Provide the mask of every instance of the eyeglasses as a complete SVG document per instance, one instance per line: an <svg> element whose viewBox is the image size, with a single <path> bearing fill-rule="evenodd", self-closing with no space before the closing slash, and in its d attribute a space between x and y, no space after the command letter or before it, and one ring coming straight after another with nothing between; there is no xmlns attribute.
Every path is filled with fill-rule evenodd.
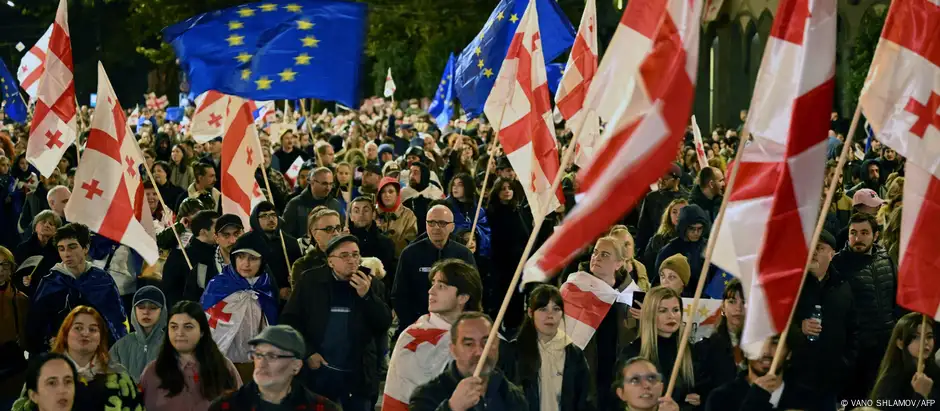
<svg viewBox="0 0 940 411"><path fill-rule="evenodd" d="M292 359L297 358L293 355L281 355L274 353L264 353L253 351L249 351L249 356L251 360L256 361L265 360L269 362L276 361L282 359Z"/></svg>
<svg viewBox="0 0 940 411"><path fill-rule="evenodd" d="M347 253L342 253L334 255L332 255L329 257L339 258L346 261L353 260L357 260L361 258L361 256L358 252L354 253L350 253L346 252Z"/></svg>
<svg viewBox="0 0 940 411"><path fill-rule="evenodd" d="M427 223L428 226L436 228L444 228L448 226L449 224L453 224L454 223L450 221L428 220Z"/></svg>
<svg viewBox="0 0 940 411"><path fill-rule="evenodd" d="M644 381L652 385L654 385L663 382L663 376L658 373L650 373L652 374L640 375L634 375L626 379L626 383L633 386L639 386Z"/></svg>
<svg viewBox="0 0 940 411"><path fill-rule="evenodd" d="M329 226L321 228L317 228L314 230L319 231L323 231L330 235L341 231L343 226L339 225L334 225L336 226Z"/></svg>

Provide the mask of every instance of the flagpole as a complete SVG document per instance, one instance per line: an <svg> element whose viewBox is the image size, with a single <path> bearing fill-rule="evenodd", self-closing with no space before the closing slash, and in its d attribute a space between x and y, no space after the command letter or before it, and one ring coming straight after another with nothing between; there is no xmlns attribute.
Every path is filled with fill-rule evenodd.
<svg viewBox="0 0 940 411"><path fill-rule="evenodd" d="M278 231L282 248L283 253L285 260L287 269L290 270L291 268L291 264L286 249L286 245L285 240L283 234L283 230L280 226L280 220L278 220ZM264 164L261 164L261 169L267 192L269 201L274 205L274 201L272 192Z"/></svg>
<svg viewBox="0 0 940 411"><path fill-rule="evenodd" d="M488 339L481 354L481 358L486 358L488 351L492 348L492 344L498 339L498 331L501 323L507 310L514 291L517 286L527 259L531 253L538 234L545 220L544 215L548 210L543 209L538 211L544 216L535 219L535 223L508 289L503 299L502 304L496 318L493 323ZM576 144L582 133L579 132L572 140L566 149L559 168L552 183L550 192L554 194L559 188L567 166L572 159ZM474 377L479 377L485 362L479 360L473 374ZM549 207L550 202L545 202L544 207Z"/></svg>
<svg viewBox="0 0 940 411"><path fill-rule="evenodd" d="M170 209L165 202L160 192L159 187L153 176L149 166L145 162L143 165L152 184L159 200L164 209ZM175 223L171 223L170 227L175 237L189 269L192 270L193 266L177 231L175 227Z"/></svg>
<svg viewBox="0 0 940 411"><path fill-rule="evenodd" d="M685 322L675 362L664 397L670 397L675 387L679 370L679 364L688 348L694 314L698 307L705 284L717 238L729 200L737 175L737 171L740 167L741 158L746 144L749 139L749 132L745 129L742 134L733 163L733 168L728 172L730 176L720 208L715 220L707 242L702 268L691 305L689 309L690 314L685 316Z"/></svg>
<svg viewBox="0 0 940 411"><path fill-rule="evenodd" d="M812 239L809 245L808 252L801 279L787 323L781 333L780 338L769 373L774 375L782 357L783 349L786 345L786 340L793 320L809 267L813 260L814 254L827 216L844 167L853 144L853 140L860 117L862 107L859 102L853 116L849 131L845 138L838 162L828 188L824 202L821 206L819 215Z"/></svg>

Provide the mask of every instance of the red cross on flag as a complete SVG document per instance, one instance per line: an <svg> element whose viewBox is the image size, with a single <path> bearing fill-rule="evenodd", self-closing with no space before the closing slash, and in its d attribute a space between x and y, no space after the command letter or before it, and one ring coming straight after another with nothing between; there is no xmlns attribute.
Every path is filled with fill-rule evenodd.
<svg viewBox="0 0 940 411"><path fill-rule="evenodd" d="M44 65L49 46L49 41L53 30L54 24L52 24L37 42L23 57L17 71L17 77L21 87L25 90L32 100L38 99L38 94L39 80L44 71Z"/></svg>
<svg viewBox="0 0 940 411"><path fill-rule="evenodd" d="M484 108L487 118L498 131L498 138L523 187L534 217L539 219L555 210L563 201L560 186L556 193L550 193L551 182L560 167L550 104L550 96L541 45L537 11L534 0L529 0L527 8L521 19L508 49L507 54Z"/></svg>
<svg viewBox="0 0 940 411"><path fill-rule="evenodd" d="M156 242L141 221L146 204L139 166L144 163L144 157L126 121L125 114L112 88L103 66L99 62L96 114L93 118L85 150L74 177L76 189L65 209L66 218L70 221L85 224L93 231L133 249L152 265L159 257Z"/></svg>
<svg viewBox="0 0 940 411"><path fill-rule="evenodd" d="M598 67L598 56L596 10L595 0L588 0L585 5L579 28L555 97L556 107L567 122L568 127L574 134L585 132L579 137L574 162L581 167L586 166L593 153L593 148L599 133L599 121L596 114L592 113L589 117L584 116L588 110L583 110L585 98Z"/></svg>
<svg viewBox="0 0 940 411"><path fill-rule="evenodd" d="M73 75L72 51L68 25L67 0L60 0L52 30L44 63L44 70L39 79L37 100L30 131L26 157L44 176L48 177L70 145L74 142L77 135L77 111Z"/></svg>
<svg viewBox="0 0 940 411"><path fill-rule="evenodd" d="M411 395L417 387L426 383L442 373L452 358L449 348L451 323L436 314L432 313L423 315L413 324L406 328L396 342L389 362L381 411L407 411Z"/></svg>
<svg viewBox="0 0 940 411"><path fill-rule="evenodd" d="M595 154L588 166L579 170L578 191L583 197L562 224L528 262L522 282L544 281L568 263L631 208L666 171L675 157L676 148L683 140L694 97L699 45L699 21L703 0L634 0L629 3L588 94L588 100L601 94L599 86L607 93L624 78L635 78L635 93L622 88L611 103L618 107L610 118ZM600 113L610 107L592 105Z"/></svg>
<svg viewBox="0 0 940 411"><path fill-rule="evenodd" d="M743 148L734 186L720 227L712 262L741 280L748 298L746 321L741 342L742 350L759 352L765 339L781 332L787 323L804 275L804 269L818 217L824 178L830 110L834 93L836 34L836 0L783 0L779 4L755 87L745 128L754 140Z"/></svg>
<svg viewBox="0 0 940 411"><path fill-rule="evenodd" d="M940 319L940 277L937 273L940 262L935 239L936 233L940 228L940 152L940 46L940 0L907 0L892 2L859 102L869 123L880 140L906 158L904 194L904 206L902 214L897 302L900 306Z"/></svg>
<svg viewBox="0 0 940 411"><path fill-rule="evenodd" d="M227 123L225 125L225 134L222 141L221 176L221 200L223 213L228 213L240 216L245 227L250 227L250 216L253 206L265 199L256 188L255 171L263 163L262 148L253 119L251 102L238 97L229 96Z"/></svg>

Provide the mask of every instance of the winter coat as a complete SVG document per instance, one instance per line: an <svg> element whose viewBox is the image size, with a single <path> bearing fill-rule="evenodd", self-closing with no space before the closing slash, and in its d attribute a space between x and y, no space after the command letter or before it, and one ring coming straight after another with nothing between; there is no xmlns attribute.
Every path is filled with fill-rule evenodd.
<svg viewBox="0 0 940 411"><path fill-rule="evenodd" d="M151 330L149 334L145 334L140 325L134 308L138 302L138 297L143 290L154 289L163 294L156 286L146 286L135 292L130 318L130 322L135 331L118 340L110 349L110 354L113 361L123 365L135 383L139 383L141 375L147 364L156 360L161 348L168 319L168 314L170 307L165 304L165 299L161 302L162 306L158 320Z"/></svg>
<svg viewBox="0 0 940 411"><path fill-rule="evenodd" d="M806 393L793 383L793 378L784 377L783 391L777 407L773 407L770 402L771 394L759 386L750 384L747 380L747 371L742 371L737 378L713 391L705 404L705 411L762 411L777 410L808 409Z"/></svg>
<svg viewBox="0 0 940 411"><path fill-rule="evenodd" d="M427 304L427 291L430 287L430 282L428 278L432 265L438 261L449 258L457 258L475 266L475 261L469 249L449 239L441 249L434 246L428 238L422 238L409 245L403 252L399 260L391 293L391 301L399 320L399 330L402 330L416 321L420 316L428 313Z"/></svg>
<svg viewBox="0 0 940 411"><path fill-rule="evenodd" d="M285 223L280 218L278 221L278 226L273 232L269 233L262 230L258 218L257 206L252 212L250 216L250 225L253 232L259 233L267 246L266 255L264 260L269 268L265 270L273 276L278 287L282 288L290 287L290 269L294 263L303 256L296 238L287 233L279 229ZM281 240L281 234L283 234L283 245L286 246L286 262L284 249Z"/></svg>
<svg viewBox="0 0 940 411"><path fill-rule="evenodd" d="M186 248L186 252L193 266L192 270L188 267L181 250L177 249L171 250L164 266L162 290L167 298L167 306L171 307L180 301L186 300L198 302L201 297L206 286L212 278L219 274L215 257L217 246L202 242L194 236Z"/></svg>
<svg viewBox="0 0 940 411"><path fill-rule="evenodd" d="M570 343L564 347L565 354L561 393L559 400L559 411L591 411L596 410L596 392L593 386L590 371L582 350L572 343ZM541 394L538 375L533 378L527 378L523 380L519 366L519 351L518 340L510 342L501 342L499 350L499 368L508 380L522 389L526 396L530 411L539 411Z"/></svg>
<svg viewBox="0 0 940 411"><path fill-rule="evenodd" d="M322 205L338 212L342 216L346 215L337 199L328 196L320 199L315 199L309 187L309 186L302 191L300 195L287 202L282 215L284 220L284 228L285 232L297 238L304 237L307 233L307 220L310 213L315 207Z"/></svg>
<svg viewBox="0 0 940 411"><path fill-rule="evenodd" d="M456 364L452 362L442 374L416 389L412 395L409 407L409 411L452 411L447 402L462 378L456 368ZM481 411L485 410L500 411L515 411L528 410L529 406L524 392L517 386L513 384L497 369L489 377L489 382L484 395L480 402L468 411Z"/></svg>
<svg viewBox="0 0 940 411"><path fill-rule="evenodd" d="M831 264L841 276L845 278L850 286L854 298L859 327L857 336L860 350L873 349L883 350L889 339L899 314L895 300L897 292L897 268L881 246L874 243L869 253L856 253L848 245L835 256Z"/></svg>
<svg viewBox="0 0 940 411"><path fill-rule="evenodd" d="M258 386L254 381L250 381L237 390L228 392L213 401L208 408L209 411L252 411L263 409L261 396ZM290 392L282 401L279 406L285 409L298 410L325 411L340 411L342 408L325 397L314 393L307 389L295 376Z"/></svg>
<svg viewBox="0 0 940 411"><path fill-rule="evenodd" d="M663 214L668 206L673 200L684 197L682 191L659 190L648 193L644 199L640 209L640 213L635 244L636 250L644 250L659 228Z"/></svg>
<svg viewBox="0 0 940 411"><path fill-rule="evenodd" d="M659 268L664 260L676 254L682 254L688 259L691 271L689 282L683 292L682 297L691 297L700 276L704 262L704 254L707 242L707 235L710 231L711 222L705 212L699 207L694 204L690 204L682 209L677 226L678 237L670 242L659 252L653 269L657 274L651 281L651 286L659 286ZM687 242L685 233L688 227L699 222L704 225L702 235L697 242ZM709 273L706 285L713 274Z"/></svg>

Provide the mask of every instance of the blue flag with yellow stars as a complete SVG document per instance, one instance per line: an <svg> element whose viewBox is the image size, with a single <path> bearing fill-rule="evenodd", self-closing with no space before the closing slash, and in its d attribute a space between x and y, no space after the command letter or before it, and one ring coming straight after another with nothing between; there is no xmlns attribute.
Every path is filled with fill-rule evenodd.
<svg viewBox="0 0 940 411"><path fill-rule="evenodd" d="M211 90L255 100L314 98L336 101L346 105L358 107L358 89L366 29L367 6L362 3L331 0L273 0L265 2L252 3L198 15L164 29L164 40L172 45L196 95Z"/></svg>
<svg viewBox="0 0 940 411"><path fill-rule="evenodd" d="M22 123L27 120L27 108L21 95L17 84L4 62L0 59L0 90L2 90L4 109L5 114L11 119L17 122Z"/></svg>
<svg viewBox="0 0 940 411"><path fill-rule="evenodd" d="M483 113L483 108L507 53L509 45L528 4L528 0L501 0L492 13L480 32L461 53L457 61L455 76L457 80L456 93L461 105L471 118ZM576 33L571 23L555 0L536 0L541 39L546 65L572 46Z"/></svg>
<svg viewBox="0 0 940 411"><path fill-rule="evenodd" d="M439 85L436 92L433 100L428 109L428 113L433 117L439 129L443 130L448 125L454 114L453 95L453 78L454 72L455 56L451 53L448 60Z"/></svg>
<svg viewBox="0 0 940 411"><path fill-rule="evenodd" d="M726 285L735 277L721 269L719 269L716 274L707 285L703 293L707 298L718 299L723 299L723 295Z"/></svg>

